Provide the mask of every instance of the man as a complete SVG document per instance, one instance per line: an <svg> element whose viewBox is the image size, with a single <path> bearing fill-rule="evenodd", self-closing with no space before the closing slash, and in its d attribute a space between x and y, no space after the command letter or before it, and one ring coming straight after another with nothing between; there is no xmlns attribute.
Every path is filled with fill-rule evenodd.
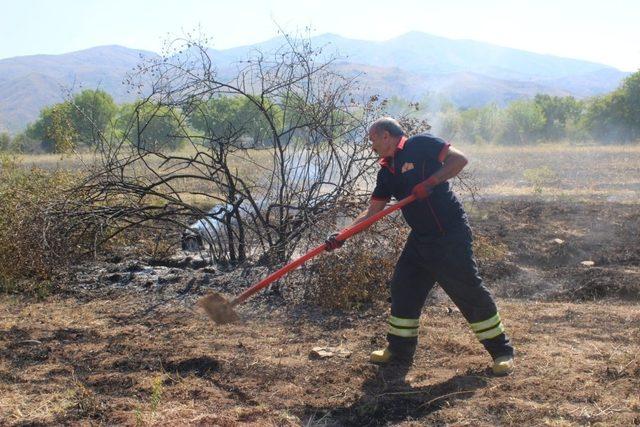
<svg viewBox="0 0 640 427"><path fill-rule="evenodd" d="M442 140L426 133L407 138L402 128L394 118L385 117L374 122L369 131L372 148L381 159L376 185L368 209L356 217L355 224L383 210L392 196L399 200L413 194L418 199L401 209L403 216L412 229L396 267L391 283L391 309L387 337L388 347L371 353L371 362L386 364L390 362L408 365L412 363L417 343L420 312L436 280L460 310L477 337L492 357L494 374L502 375L513 371L513 351L493 299L480 278L472 251L472 236L463 207L447 181L457 175L468 162L462 152L453 148ZM327 239L328 251L340 247L343 242L336 240L336 232Z"/></svg>

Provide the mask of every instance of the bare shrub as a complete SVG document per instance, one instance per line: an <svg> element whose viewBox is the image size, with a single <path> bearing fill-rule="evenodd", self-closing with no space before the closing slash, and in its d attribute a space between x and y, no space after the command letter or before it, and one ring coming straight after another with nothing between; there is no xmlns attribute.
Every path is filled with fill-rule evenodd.
<svg viewBox="0 0 640 427"><path fill-rule="evenodd" d="M331 67L333 60L321 54L321 50L311 46L308 39L285 36L283 45L272 51L253 53L233 70L217 70L203 41L181 40L159 60L143 64L131 81L144 97L134 108L118 139L102 140L97 149L101 163L82 187L90 192L93 205L110 207L98 210L116 234L126 229L162 222L188 228L193 221L203 219L210 223L208 241L213 258L219 262L242 262L252 257L264 263L285 262L296 250L306 231L318 221L335 215L335 205L345 200L364 202L368 198L367 183L374 175L370 170L375 164L366 135L367 125L379 112L379 98L360 96L355 79L341 76ZM171 133L163 132L162 138L179 140L184 148L177 153L157 144L148 131L157 114L174 118ZM219 206L216 216L209 212Z"/></svg>

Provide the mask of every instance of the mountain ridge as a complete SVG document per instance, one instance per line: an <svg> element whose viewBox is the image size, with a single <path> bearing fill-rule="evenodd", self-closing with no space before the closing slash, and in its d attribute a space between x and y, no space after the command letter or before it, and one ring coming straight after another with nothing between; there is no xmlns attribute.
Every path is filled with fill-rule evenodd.
<svg viewBox="0 0 640 427"><path fill-rule="evenodd" d="M601 94L615 89L624 77L629 74L604 64L531 52L472 40L456 40L417 31L413 31L385 41L372 41L352 39L329 33L311 37L312 46L322 47L324 58L337 57L336 70L358 74L367 87L383 96L400 96L414 101L429 94L447 98L460 107L476 107L492 102L503 105L515 99L531 97L539 92L555 95L570 95L580 98ZM134 101L134 96L121 81L145 58L159 58L154 52L117 45L105 45L57 55L37 54L0 59L0 130L20 131L30 122L36 119L41 108L63 99L65 91L74 92L87 88L100 88L111 94L117 103ZM258 49L269 51L281 45L285 38L280 36L259 43L226 49L208 49L215 63L220 69L228 68Z"/></svg>

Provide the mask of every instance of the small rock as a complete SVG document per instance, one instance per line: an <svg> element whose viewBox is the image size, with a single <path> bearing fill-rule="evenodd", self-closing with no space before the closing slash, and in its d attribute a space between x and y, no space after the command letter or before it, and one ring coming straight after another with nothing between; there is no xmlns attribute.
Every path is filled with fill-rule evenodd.
<svg viewBox="0 0 640 427"><path fill-rule="evenodd" d="M343 358L347 358L351 356L352 352L343 348L337 347L314 347L311 351L309 356L312 358L317 359L329 358L335 356Z"/></svg>
<svg viewBox="0 0 640 427"><path fill-rule="evenodd" d="M559 238L556 238L552 239L552 242L561 245L559 244L563 244L565 241Z"/></svg>
<svg viewBox="0 0 640 427"><path fill-rule="evenodd" d="M595 262L590 260L586 260L581 262L581 265L588 267L593 267L595 264Z"/></svg>

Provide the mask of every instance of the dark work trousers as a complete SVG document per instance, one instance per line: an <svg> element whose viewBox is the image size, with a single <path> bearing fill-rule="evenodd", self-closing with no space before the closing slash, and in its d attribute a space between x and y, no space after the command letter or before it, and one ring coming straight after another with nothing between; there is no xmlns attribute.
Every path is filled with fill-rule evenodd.
<svg viewBox="0 0 640 427"><path fill-rule="evenodd" d="M397 263L391 285L392 304L388 335L389 349L393 355L401 359L412 359L416 348L418 331L418 320L428 294L437 281L461 312L482 344L494 359L501 356L512 355L514 351L504 330L494 300L479 275L472 251L472 234L468 225L462 224L441 236L422 236L412 232Z"/></svg>

